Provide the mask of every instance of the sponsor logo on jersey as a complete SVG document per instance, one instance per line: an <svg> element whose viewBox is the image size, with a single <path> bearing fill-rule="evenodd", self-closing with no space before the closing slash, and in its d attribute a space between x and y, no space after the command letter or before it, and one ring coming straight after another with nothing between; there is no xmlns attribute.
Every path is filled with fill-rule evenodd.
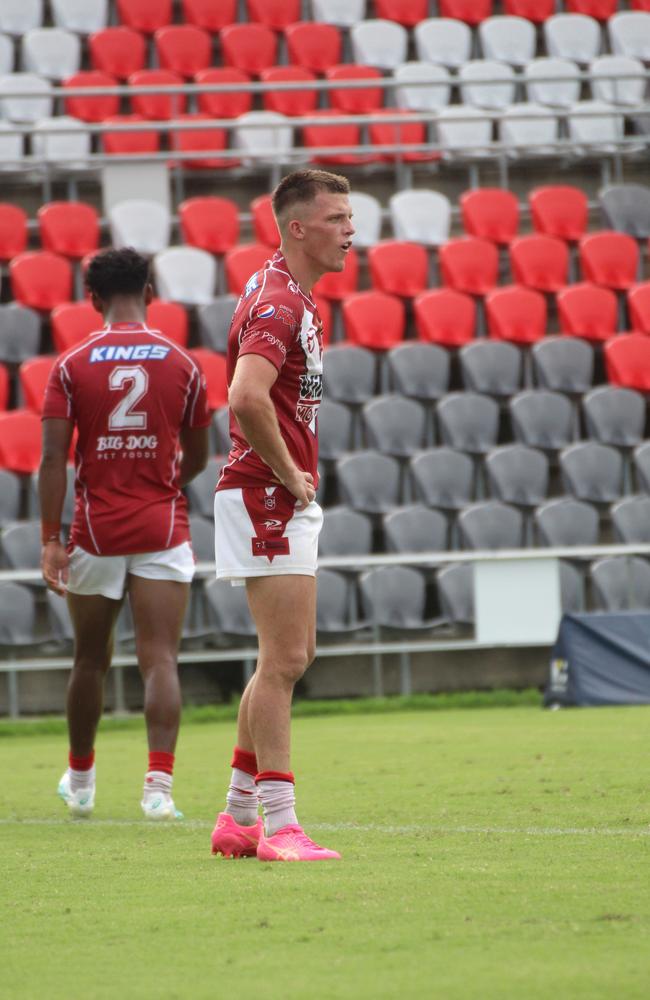
<svg viewBox="0 0 650 1000"><path fill-rule="evenodd" d="M296 326L297 322L296 318L292 311L286 305L278 305L276 312L276 318L292 329Z"/></svg>
<svg viewBox="0 0 650 1000"><path fill-rule="evenodd" d="M277 337L268 331L264 331L261 335L261 339L266 340L274 346L278 348L282 354L286 357L287 350L285 344Z"/></svg>
<svg viewBox="0 0 650 1000"><path fill-rule="evenodd" d="M276 506L276 499L274 495L264 497L264 507L268 510L275 510Z"/></svg>
<svg viewBox="0 0 650 1000"><path fill-rule="evenodd" d="M320 402L322 398L322 374L304 374L300 376L300 394L296 405L295 420L302 423L310 424L317 414Z"/></svg>
<svg viewBox="0 0 650 1000"><path fill-rule="evenodd" d="M284 523L280 520L274 519L268 519L262 522L263 526L268 530L275 530L282 529Z"/></svg>
<svg viewBox="0 0 650 1000"><path fill-rule="evenodd" d="M276 555L290 555L290 546L288 537L272 538L266 538L252 537L252 552L253 556L266 556L272 562Z"/></svg>
<svg viewBox="0 0 650 1000"><path fill-rule="evenodd" d="M250 296L260 285L259 272L257 272L251 276L246 284L243 294L244 299Z"/></svg>
<svg viewBox="0 0 650 1000"><path fill-rule="evenodd" d="M157 435L141 435L131 434L125 437L119 435L107 436L98 436L97 441L97 452L114 451L133 451L145 449L146 450L156 449L158 445Z"/></svg>
<svg viewBox="0 0 650 1000"><path fill-rule="evenodd" d="M257 312L256 316L260 319L269 319L274 316L276 311L275 306L270 304L260 308Z"/></svg>
<svg viewBox="0 0 650 1000"><path fill-rule="evenodd" d="M92 348L89 359L90 363L122 361L163 360L168 354L171 348L161 344L144 343L146 344L113 345L97 346Z"/></svg>
<svg viewBox="0 0 650 1000"><path fill-rule="evenodd" d="M292 280L287 281L287 289L294 294L298 295L300 294L300 290L297 284Z"/></svg>

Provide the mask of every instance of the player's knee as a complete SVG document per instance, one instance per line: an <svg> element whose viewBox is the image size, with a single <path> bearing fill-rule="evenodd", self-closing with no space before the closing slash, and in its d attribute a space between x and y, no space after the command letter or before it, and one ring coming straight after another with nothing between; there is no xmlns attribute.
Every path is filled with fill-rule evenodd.
<svg viewBox="0 0 650 1000"><path fill-rule="evenodd" d="M315 658L316 648L315 641L310 641L307 646L307 652L306 659L305 670L312 665Z"/></svg>
<svg viewBox="0 0 650 1000"><path fill-rule="evenodd" d="M98 672L104 674L107 672L110 666L110 657L105 654L87 654L79 651L74 658L73 668L76 672L83 673L91 673Z"/></svg>
<svg viewBox="0 0 650 1000"><path fill-rule="evenodd" d="M292 685L298 682L303 675L308 665L308 649L301 644L286 648L276 657L271 657L267 664L272 670L285 684Z"/></svg>

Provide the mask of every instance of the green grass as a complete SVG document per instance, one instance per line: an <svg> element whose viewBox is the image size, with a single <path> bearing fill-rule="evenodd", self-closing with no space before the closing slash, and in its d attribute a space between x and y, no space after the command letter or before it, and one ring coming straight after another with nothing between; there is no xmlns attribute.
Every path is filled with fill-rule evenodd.
<svg viewBox="0 0 650 1000"><path fill-rule="evenodd" d="M184 723L179 747L175 795L188 820L179 826L151 827L140 821L138 801L145 759L142 721L130 720L130 728L103 727L98 743L98 804L92 821L70 821L53 793L67 750L63 735L14 730L1 742L0 827L0 997L23 1000L252 998L434 998L442 1000L624 1000L647 997L650 966L650 794L648 788L649 707L548 712L522 705L481 711L394 711L297 718L294 725L294 766L298 776L299 813L309 832L344 853L344 862L318 865L265 865L253 860L233 862L209 856L209 832L216 811L221 807L234 735L233 724L207 720Z"/></svg>

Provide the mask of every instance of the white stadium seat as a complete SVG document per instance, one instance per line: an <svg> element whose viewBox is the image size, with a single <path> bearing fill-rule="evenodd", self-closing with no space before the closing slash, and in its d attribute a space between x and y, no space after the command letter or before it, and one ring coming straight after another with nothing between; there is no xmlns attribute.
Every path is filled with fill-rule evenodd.
<svg viewBox="0 0 650 1000"><path fill-rule="evenodd" d="M88 157L91 152L91 135L82 121L70 116L59 116L40 120L34 124L32 132L32 153L51 164L73 170L88 167ZM54 132L48 131L53 128L57 130Z"/></svg>
<svg viewBox="0 0 650 1000"><path fill-rule="evenodd" d="M567 119L569 136L575 146L574 150L581 153L614 152L617 144L623 136L623 116L611 105L601 101L583 101L575 104L571 109Z"/></svg>
<svg viewBox="0 0 650 1000"><path fill-rule="evenodd" d="M407 59L408 37L405 28L395 22L383 19L368 19L352 26L350 30L350 36L354 61L359 64L371 66L386 70L393 70L402 64Z"/></svg>
<svg viewBox="0 0 650 1000"><path fill-rule="evenodd" d="M79 37L75 34L60 28L36 28L23 35L21 45L21 66L24 71L34 73L55 81L61 81L77 72L81 63L81 45Z"/></svg>
<svg viewBox="0 0 650 1000"><path fill-rule="evenodd" d="M512 67L504 63L486 59L469 61L460 68L459 75L461 96L464 104L471 105L475 107L493 109L502 109L508 106L513 102L515 93L515 79ZM497 82L481 82L480 81L503 80L503 83Z"/></svg>
<svg viewBox="0 0 650 1000"><path fill-rule="evenodd" d="M312 0L312 16L314 21L334 24L343 27L349 27L364 20L366 13L366 0Z"/></svg>
<svg viewBox="0 0 650 1000"><path fill-rule="evenodd" d="M436 191L423 189L414 189L396 193L389 199L389 208L393 231L396 239L432 245L441 245L449 239L451 216L451 203L446 196Z"/></svg>
<svg viewBox="0 0 650 1000"><path fill-rule="evenodd" d="M233 146L242 151L244 164L249 166L257 164L272 164L277 161L282 161L282 155L293 150L293 131L289 117L276 112L266 111L254 111L239 115L233 134ZM286 127L273 127L274 123L286 123Z"/></svg>
<svg viewBox="0 0 650 1000"><path fill-rule="evenodd" d="M535 56L536 33L534 25L526 19L518 16L495 16L484 19L478 27L478 31L482 52L485 59L492 59L507 63L513 66L522 66Z"/></svg>
<svg viewBox="0 0 650 1000"><path fill-rule="evenodd" d="M55 26L82 34L89 34L100 30L107 26L109 9L108 0L50 0Z"/></svg>
<svg viewBox="0 0 650 1000"><path fill-rule="evenodd" d="M601 49L601 30L598 21L588 15L567 13L554 15L545 21L543 27L546 49L548 56L568 59L581 64L587 64L598 55Z"/></svg>
<svg viewBox="0 0 650 1000"><path fill-rule="evenodd" d="M451 77L449 72L444 66L421 61L411 61L404 63L394 71L393 78L401 84L395 88L395 102L399 108L416 111L434 111L449 104L451 92ZM421 85L408 86L409 83Z"/></svg>
<svg viewBox="0 0 650 1000"><path fill-rule="evenodd" d="M639 60L632 57L615 55L605 55L594 60L589 67L592 94L595 99L615 104L635 106L643 103L646 87L645 71L643 65Z"/></svg>
<svg viewBox="0 0 650 1000"><path fill-rule="evenodd" d="M571 60L551 57L543 57L530 61L526 67L526 74L530 81L526 85L528 101L553 106L567 107L579 100L580 84L578 67Z"/></svg>
<svg viewBox="0 0 650 1000"><path fill-rule="evenodd" d="M194 247L171 247L156 254L153 259L153 268L159 297L165 300L180 302L190 305L205 305L212 301L215 296L217 273L217 264L212 254Z"/></svg>
<svg viewBox="0 0 650 1000"><path fill-rule="evenodd" d="M533 155L541 155L558 152L553 148L558 139L558 120L546 106L525 102L506 108L498 125L499 140L510 148L507 154L514 158Z"/></svg>
<svg viewBox="0 0 650 1000"><path fill-rule="evenodd" d="M439 113L436 124L443 157L448 158L458 154L474 157L490 156L488 148L492 139L492 120L486 110L466 105L456 105L442 109Z"/></svg>
<svg viewBox="0 0 650 1000"><path fill-rule="evenodd" d="M44 6L43 0L0 0L0 31L16 35L21 35L34 28L41 26L43 22Z"/></svg>
<svg viewBox="0 0 650 1000"><path fill-rule="evenodd" d="M382 223L382 211L380 202L372 195L362 192L350 191L349 200L353 215L352 220L355 230L353 241L355 246L364 248L375 245L380 240Z"/></svg>
<svg viewBox="0 0 650 1000"><path fill-rule="evenodd" d="M14 67L14 45L12 40L7 34L0 34L0 75L8 74L12 72Z"/></svg>
<svg viewBox="0 0 650 1000"><path fill-rule="evenodd" d="M168 209L158 201L139 199L128 199L115 204L109 209L108 214L112 244L117 247L131 246L140 253L153 254L169 247L171 227L171 217Z"/></svg>
<svg viewBox="0 0 650 1000"><path fill-rule="evenodd" d="M619 13L611 17L608 22L608 31L612 53L637 58L645 62L650 62L650 13L638 11L629 11Z"/></svg>
<svg viewBox="0 0 650 1000"><path fill-rule="evenodd" d="M0 116L11 121L20 122L33 122L41 118L51 115L53 107L53 100L50 83L43 78L34 74L19 72L5 75L0 78ZM35 96L12 96L27 92Z"/></svg>
<svg viewBox="0 0 650 1000"><path fill-rule="evenodd" d="M24 146L22 133L11 133L11 124L0 120L0 171L13 170L20 164L24 154Z"/></svg>
<svg viewBox="0 0 650 1000"><path fill-rule="evenodd" d="M422 61L442 64L452 69L460 67L470 57L472 41L471 29L462 21L450 18L437 18L433 17L421 22L416 25L413 33L415 41L417 58Z"/></svg>

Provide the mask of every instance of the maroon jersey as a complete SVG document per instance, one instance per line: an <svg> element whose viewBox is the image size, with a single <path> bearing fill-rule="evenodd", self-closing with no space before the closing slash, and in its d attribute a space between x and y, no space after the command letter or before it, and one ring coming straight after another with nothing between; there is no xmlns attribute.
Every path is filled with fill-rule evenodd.
<svg viewBox="0 0 650 1000"><path fill-rule="evenodd" d="M227 362L227 379L230 386L238 357L249 354L262 355L277 368L279 374L270 393L276 412L281 433L292 458L300 470L311 473L317 482L317 413L322 394L322 325L314 302L302 291L289 272L283 255L278 250L264 267L250 278L237 305L229 332ZM275 481L271 469L250 447L231 410L230 417L230 433L233 445L216 489L271 485Z"/></svg>
<svg viewBox="0 0 650 1000"><path fill-rule="evenodd" d="M179 487L179 433L183 427L198 428L209 424L204 375L194 360L184 351L157 332L135 323L112 324L61 355L52 369L45 396L43 418L63 418L74 422L78 432L75 454L75 511L69 544L98 555L116 555L165 550L190 539L186 501Z"/></svg>

